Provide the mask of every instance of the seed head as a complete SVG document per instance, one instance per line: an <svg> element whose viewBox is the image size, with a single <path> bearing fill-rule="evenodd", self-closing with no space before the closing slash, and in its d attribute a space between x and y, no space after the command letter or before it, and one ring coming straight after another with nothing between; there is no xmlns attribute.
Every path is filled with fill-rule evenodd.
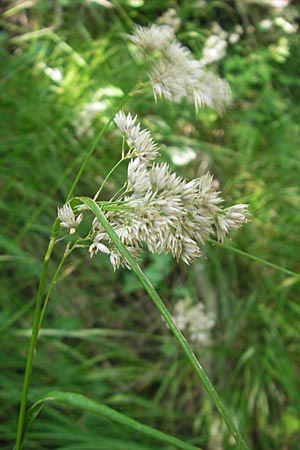
<svg viewBox="0 0 300 450"><path fill-rule="evenodd" d="M75 216L70 204L66 204L62 207L58 209L58 217L61 223L60 222L61 227L69 229L69 234L74 234L77 226L81 223L83 217L82 213L77 216L77 219Z"/></svg>
<svg viewBox="0 0 300 450"><path fill-rule="evenodd" d="M154 58L155 62L149 75L152 86L155 99L162 97L170 101L178 103L184 98L194 104L196 111L204 105L216 110L220 115L231 102L231 97L228 83L224 80L211 73L204 70L203 65L199 60L194 59L193 55L189 49L181 44L175 37L174 33L171 28L165 25L160 26L156 25L148 27L136 27L134 32L130 39L137 45L140 50L151 52L155 50L159 50L159 57ZM161 35L161 39L157 37Z"/></svg>

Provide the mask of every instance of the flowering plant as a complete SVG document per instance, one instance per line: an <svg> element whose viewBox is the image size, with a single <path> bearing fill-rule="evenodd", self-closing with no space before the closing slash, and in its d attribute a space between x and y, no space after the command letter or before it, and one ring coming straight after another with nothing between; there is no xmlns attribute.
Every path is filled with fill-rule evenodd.
<svg viewBox="0 0 300 450"><path fill-rule="evenodd" d="M223 199L213 186L213 177L208 173L194 180L187 181L171 172L166 163L159 164L154 162L158 154L158 147L152 138L148 130L142 130L136 116L121 111L116 114L114 121L122 133L128 147L128 151L123 151L122 160L130 159L128 166L128 176L123 188L121 195L114 196L109 202L97 202L104 212L104 216L133 257L137 257L144 242L152 253L170 253L177 259L189 264L202 255L199 244L203 244L211 237L216 237L218 241L223 241L230 231L239 228L247 219L247 204L239 204L226 208L222 207ZM89 246L89 252L91 257L100 252L110 255L110 260L114 270L121 266L129 267L127 262L115 246L99 221L95 216L90 232L82 241L93 241ZM74 233L77 226L81 223L83 216L81 212L76 218L70 204L66 204L58 210L58 217L63 228L69 229L70 235ZM76 209L81 211L83 205L77 205ZM99 190L94 199L99 198Z"/></svg>
<svg viewBox="0 0 300 450"><path fill-rule="evenodd" d="M141 424L89 399L74 393L53 392L43 397L27 410L27 400L33 362L39 332L50 295L65 260L76 247L87 247L91 258L98 253L108 254L114 270L121 266L129 268L133 271L142 284L182 348L241 449L249 450L246 444L198 360L163 302L137 263L137 258L145 244L152 253L171 253L175 258L189 264L204 253L199 249L211 236L222 242L230 231L239 228L247 219L247 204L239 204L224 208L221 194L215 190L212 176L208 173L196 179L188 181L171 172L167 164L154 162L160 152L148 129L142 129L135 116L119 111L113 115L101 131L85 157L64 204L58 211L44 260L37 297L34 321L27 359L15 450L21 450L24 437L29 424L36 416L45 402L51 400L63 402L128 425L158 439L183 449L196 450L195 446ZM153 68L149 75L155 97L162 97L177 102L184 98L194 103L196 109L205 104L221 113L230 101L229 89L226 82L205 71L199 62L193 59L191 52L175 39L174 32L170 27L153 25L148 28L136 27L134 33L130 38L146 56L153 52ZM97 144L113 120L123 135L123 145L121 159L108 173L93 199L85 197L73 197L73 193L85 167ZM72 237L65 250L44 298L46 271L55 245L58 241L60 227L67 230ZM100 195L107 180L124 160L129 160L126 181L119 191L108 201L102 201ZM89 219L93 213L88 234L82 238L80 231L81 223ZM128 93L123 99L122 104L128 99ZM199 330L193 330L199 338Z"/></svg>
<svg viewBox="0 0 300 450"><path fill-rule="evenodd" d="M201 61L194 59L190 50L182 45L175 37L173 29L167 25L156 25L154 24L149 27L136 26L133 34L130 38L140 51L145 58L153 58L152 69L149 76L155 98L162 97L168 100L178 103L184 98L194 104L196 111L204 105L214 109L221 114L231 102L230 90L227 82L213 74L205 70Z"/></svg>

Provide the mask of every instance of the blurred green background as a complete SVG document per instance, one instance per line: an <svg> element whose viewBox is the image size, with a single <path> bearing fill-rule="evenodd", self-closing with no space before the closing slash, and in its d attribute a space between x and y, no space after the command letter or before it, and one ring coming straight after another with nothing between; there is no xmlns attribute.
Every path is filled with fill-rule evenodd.
<svg viewBox="0 0 300 450"><path fill-rule="evenodd" d="M234 234L229 245L299 273L300 223L300 119L300 64L299 7L296 1L245 1L41 0L37 1L2 1L0 25L1 96L0 113L0 178L1 198L0 259L1 269L0 434L1 448L10 450L13 446L27 349L40 270L57 207L63 204L84 155L126 91L136 82L143 67L133 46L126 37L135 24L172 23L181 42L192 50L196 58L213 57L207 68L229 81L234 103L222 118L207 108L196 114L192 105L154 101L151 90L132 97L124 108L139 117L161 147L162 158L184 178L195 178L208 170L213 173L228 204L250 203L251 221ZM111 406L127 415L208 450L237 449L209 399L148 297L130 272L121 270L114 273L105 255L99 255L91 260L85 250L79 250L71 255L64 266L49 303L39 341L30 392L30 403L53 389L75 391ZM300 408L299 379L300 329L299 277L280 272L227 249L206 245L207 258L188 266L176 264L169 255L156 256L145 253L141 264L172 313L182 298L196 306L201 301L216 320L206 342L191 341L193 348L252 448L258 450L298 450L300 438L299 412ZM24 448L71 450L104 449L171 449L110 422L67 408L47 405L30 430ZM75 194L93 196L109 169L120 159L121 140L112 125L89 162ZM108 198L120 187L127 174L123 166L108 183L103 197ZM49 282L63 251L63 244L57 244L49 269Z"/></svg>

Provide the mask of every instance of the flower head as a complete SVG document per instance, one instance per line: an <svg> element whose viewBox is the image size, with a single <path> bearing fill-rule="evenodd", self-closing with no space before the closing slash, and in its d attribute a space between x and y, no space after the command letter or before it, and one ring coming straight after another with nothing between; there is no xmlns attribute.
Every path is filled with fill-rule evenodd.
<svg viewBox="0 0 300 450"><path fill-rule="evenodd" d="M129 112L126 116L122 110L116 114L114 120L116 124L124 136L126 140L129 150L127 157L137 156L140 160L144 162L148 162L156 158L159 154L157 145L151 137L149 130L140 130L140 123L136 124L137 116L133 117Z"/></svg>
<svg viewBox="0 0 300 450"><path fill-rule="evenodd" d="M248 204L238 204L231 207L227 208L220 214L216 216L215 227L216 225L216 232L218 240L223 242L229 231L239 228L247 219L247 214Z"/></svg>
<svg viewBox="0 0 300 450"><path fill-rule="evenodd" d="M215 324L215 319L212 313L207 312L203 303L200 302L194 305L188 297L187 299L183 299L177 302L174 309L174 319L179 329L187 332L191 340L199 344L205 345L209 344L210 340L210 336L211 330Z"/></svg>
<svg viewBox="0 0 300 450"><path fill-rule="evenodd" d="M114 196L114 200L104 202L107 209L103 211L104 216L119 238L133 257L137 258L143 247L147 246L150 252L159 254L164 253L171 253L175 259L190 264L202 255L201 247L210 237L215 237L222 242L230 231L239 228L247 219L247 204L238 204L224 209L221 193L215 190L213 176L208 173L198 178L191 180L186 180L171 171L167 163L157 163L153 161L158 153L158 146L153 140L148 130L141 130L141 125L137 121L137 117L120 111L115 118L115 122L125 138L129 147L126 157L132 157L128 165L127 179L119 196ZM111 263L115 271L119 266L130 268L129 263L116 246L97 218L94 218L90 232L86 238L90 241L89 250L91 258L98 253L103 253L109 255ZM69 203L58 209L58 216L61 222L61 226L69 229L72 235L82 219L82 214L75 216Z"/></svg>
<svg viewBox="0 0 300 450"><path fill-rule="evenodd" d="M153 24L149 27L135 26L133 35L129 35L130 40L143 52L146 53L151 52L155 50L161 50L169 45L173 41L175 37L173 29L167 25L162 25L160 26Z"/></svg>
<svg viewBox="0 0 300 450"><path fill-rule="evenodd" d="M94 238L94 240L92 244L90 245L89 250L90 256L92 257L100 251L101 252L106 254L110 254L111 253L108 247L104 244L101 241L107 237L106 233L98 233Z"/></svg>
<svg viewBox="0 0 300 450"><path fill-rule="evenodd" d="M153 25L150 27L136 27L134 33L130 38L138 47L141 50L149 52L155 50L159 50L159 57L155 59L152 71L149 75L155 98L162 97L170 101L179 102L184 98L195 105L196 112L201 107L205 105L216 110L218 113L222 113L231 102L230 90L228 84L225 80L219 78L215 75L204 70L203 65L199 60L194 59L190 50L175 39L175 36L171 28L165 25L161 26ZM156 37L161 34L161 38Z"/></svg>
<svg viewBox="0 0 300 450"><path fill-rule="evenodd" d="M222 241L228 233L242 225L247 219L247 205L242 204L223 209L223 199L219 192L215 190L212 175L208 173L196 179L187 181L172 172L166 163L159 164L152 161L157 153L157 147L154 143L148 130L145 135L136 117L121 111L115 116L115 122L125 137L130 148L128 154L137 156L130 160L128 167L128 176L125 188L125 193L117 200L124 203L124 209L106 211L105 216L122 242L135 257L145 243L151 253L171 253L175 258L189 264L203 255L198 244L204 244L207 239L214 236ZM91 257L99 250L110 255L110 259L115 270L119 265L127 266L127 262L113 245L109 237L104 231L99 223L95 220L94 227L94 240L90 247ZM145 161L141 156L141 149L136 143L142 141L146 135L143 149L148 156Z"/></svg>
<svg viewBox="0 0 300 450"><path fill-rule="evenodd" d="M75 232L76 227L81 223L83 217L82 213L77 216L77 219L74 214L74 213L70 204L66 204L62 207L58 209L58 217L61 223L60 222L61 227L69 229L69 234L74 234Z"/></svg>

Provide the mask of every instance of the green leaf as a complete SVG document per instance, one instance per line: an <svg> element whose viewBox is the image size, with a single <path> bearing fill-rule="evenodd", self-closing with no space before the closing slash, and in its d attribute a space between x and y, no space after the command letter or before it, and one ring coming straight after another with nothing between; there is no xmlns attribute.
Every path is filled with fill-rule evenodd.
<svg viewBox="0 0 300 450"><path fill-rule="evenodd" d="M177 327L173 319L164 303L151 283L129 252L120 240L116 233L104 216L102 211L95 201L87 197L78 197L78 199L90 209L97 218L118 249L126 259L130 266L132 271L140 281L169 327L194 369L227 426L227 427L241 450L249 450L248 446L215 389L206 373L200 363L197 359L190 346L181 332Z"/></svg>
<svg viewBox="0 0 300 450"><path fill-rule="evenodd" d="M179 439L151 427L143 424L103 404L94 401L82 395L71 392L53 391L43 397L32 406L28 411L25 424L25 434L29 426L39 413L46 402L53 402L62 403L98 416L104 417L119 424L132 429L138 432L154 439L174 446L179 449L188 450L200 450L199 447L196 447Z"/></svg>

